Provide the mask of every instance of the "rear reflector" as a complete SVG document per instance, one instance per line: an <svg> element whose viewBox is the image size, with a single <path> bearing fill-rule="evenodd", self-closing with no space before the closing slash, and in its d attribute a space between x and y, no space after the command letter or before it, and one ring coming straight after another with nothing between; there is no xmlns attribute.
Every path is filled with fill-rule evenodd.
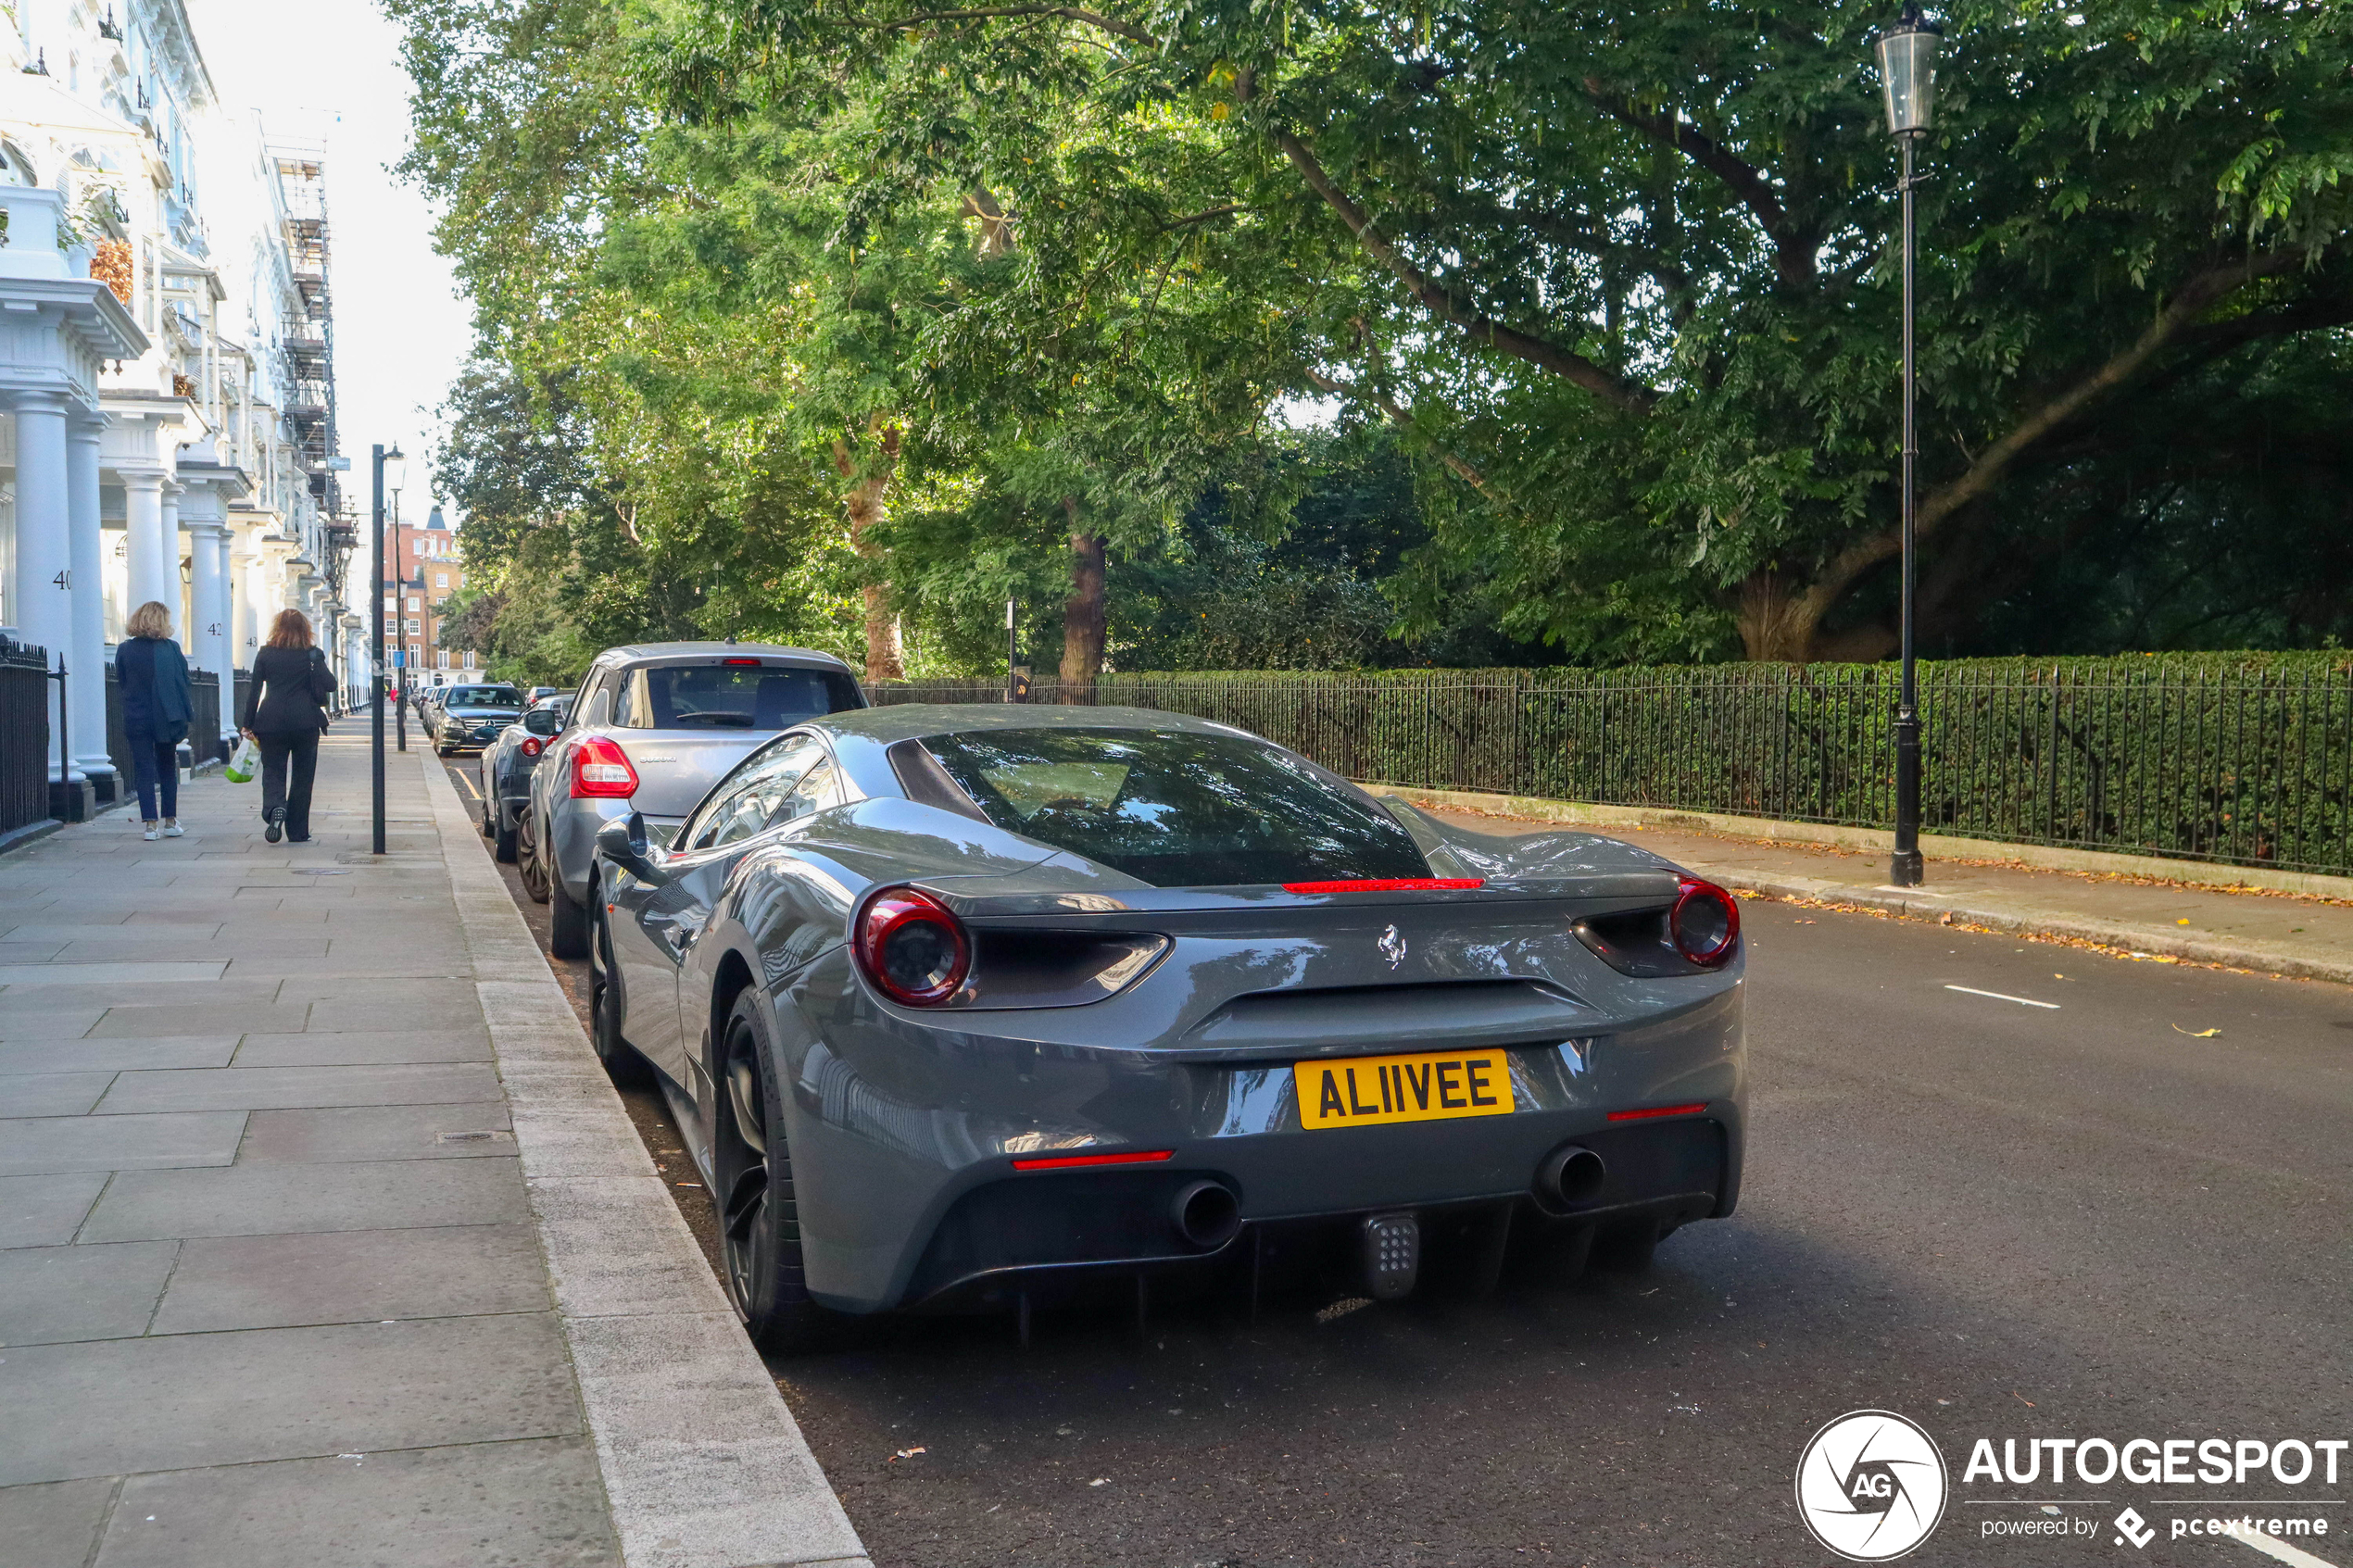
<svg viewBox="0 0 2353 1568"><path fill-rule="evenodd" d="M1705 1101L1692 1104L1617 1111L1608 1114L1607 1121L1614 1123L1697 1114L1708 1110Z"/></svg>
<svg viewBox="0 0 2353 1568"><path fill-rule="evenodd" d="M1372 892L1477 889L1483 885L1483 878L1401 878L1288 883L1282 884L1287 892L1308 895Z"/></svg>
<svg viewBox="0 0 2353 1568"><path fill-rule="evenodd" d="M1049 1170L1079 1167L1161 1162L1173 1159L1173 1150L1159 1150L1066 1156L1021 1160L1013 1161L1015 1171Z"/></svg>

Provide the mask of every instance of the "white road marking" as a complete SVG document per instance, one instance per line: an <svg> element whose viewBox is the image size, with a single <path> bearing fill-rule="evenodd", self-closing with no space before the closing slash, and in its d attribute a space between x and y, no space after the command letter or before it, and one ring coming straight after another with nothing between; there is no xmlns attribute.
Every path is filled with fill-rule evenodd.
<svg viewBox="0 0 2353 1568"><path fill-rule="evenodd" d="M1949 984L1943 987L1948 990L2012 1002L2057 1011L2061 1005L1961 985Z"/></svg>
<svg viewBox="0 0 2353 1568"><path fill-rule="evenodd" d="M2333 1564L2298 1548L2262 1532L2237 1532L2229 1537L2296 1568L2335 1568Z"/></svg>

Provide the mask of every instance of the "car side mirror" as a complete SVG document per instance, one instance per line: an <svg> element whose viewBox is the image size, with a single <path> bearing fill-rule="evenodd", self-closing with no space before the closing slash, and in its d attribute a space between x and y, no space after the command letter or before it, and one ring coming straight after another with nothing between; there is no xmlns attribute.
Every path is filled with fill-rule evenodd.
<svg viewBox="0 0 2353 1568"><path fill-rule="evenodd" d="M633 810L624 818L605 822L597 838L599 855L628 871L640 881L658 886L667 884L671 879L660 862L661 852L649 847L643 815Z"/></svg>
<svg viewBox="0 0 2353 1568"><path fill-rule="evenodd" d="M554 709L536 709L526 711L521 719L528 733L544 737L551 737L559 733L561 720Z"/></svg>

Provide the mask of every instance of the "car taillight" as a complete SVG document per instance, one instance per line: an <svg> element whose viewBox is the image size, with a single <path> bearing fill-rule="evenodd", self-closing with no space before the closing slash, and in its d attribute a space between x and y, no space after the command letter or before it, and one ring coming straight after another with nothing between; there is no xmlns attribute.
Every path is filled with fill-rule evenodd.
<svg viewBox="0 0 2353 1568"><path fill-rule="evenodd" d="M1678 951L1690 962L1703 966L1715 966L1729 960L1737 947L1741 921L1735 898L1723 888L1699 879L1686 878L1680 883L1679 896L1668 915L1668 933Z"/></svg>
<svg viewBox="0 0 2353 1568"><path fill-rule="evenodd" d="M605 736L588 736L573 751L571 794L573 798L591 797L627 798L638 789L638 778L625 753L617 743Z"/></svg>
<svg viewBox="0 0 2353 1568"><path fill-rule="evenodd" d="M537 758L544 748L544 744L540 738L535 735L525 737L520 744L520 748L523 755L529 758Z"/></svg>
<svg viewBox="0 0 2353 1568"><path fill-rule="evenodd" d="M884 889L870 897L856 921L853 948L859 966L870 982L887 997L908 1007L929 1007L947 1000L962 988L970 968L970 942L961 921L938 901L914 888L901 886Z"/></svg>

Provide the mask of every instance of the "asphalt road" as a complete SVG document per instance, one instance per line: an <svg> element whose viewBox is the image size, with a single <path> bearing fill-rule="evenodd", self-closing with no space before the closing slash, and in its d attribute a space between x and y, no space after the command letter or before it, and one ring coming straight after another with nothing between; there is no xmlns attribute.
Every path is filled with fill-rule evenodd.
<svg viewBox="0 0 2353 1568"><path fill-rule="evenodd" d="M1141 1337L1126 1315L1042 1314L1027 1351L1000 1321L931 1321L890 1326L848 1352L774 1362L780 1385L879 1566L973 1564L1799 1564L1834 1562L1798 1524L1792 1478L1809 1435L1843 1411L1887 1408L1925 1426L1951 1469L1951 1503L1913 1562L2261 1564L2274 1560L2238 1541L2171 1537L2174 1521L2242 1514L2329 1520L2310 1560L2353 1568L2353 1450L2332 1485L2284 1486L2259 1471L2243 1485L2012 1484L1963 1476L1976 1439L2259 1438L2353 1437L2353 993L1776 903L1746 902L1755 1107L1744 1198L1735 1218L1689 1226L1662 1246L1652 1268L1467 1302L1273 1302L1252 1325L1238 1303L1201 1302L1155 1314ZM680 1147L656 1102L635 1096L631 1109L658 1155ZM2066 1537L1988 1536L1988 1520L2057 1520ZM2145 1549L2120 1542L2110 1522L2129 1504L2158 1531ZM711 1210L698 1189L679 1189L682 1210L708 1241ZM509 882L544 941L545 916Z"/></svg>

